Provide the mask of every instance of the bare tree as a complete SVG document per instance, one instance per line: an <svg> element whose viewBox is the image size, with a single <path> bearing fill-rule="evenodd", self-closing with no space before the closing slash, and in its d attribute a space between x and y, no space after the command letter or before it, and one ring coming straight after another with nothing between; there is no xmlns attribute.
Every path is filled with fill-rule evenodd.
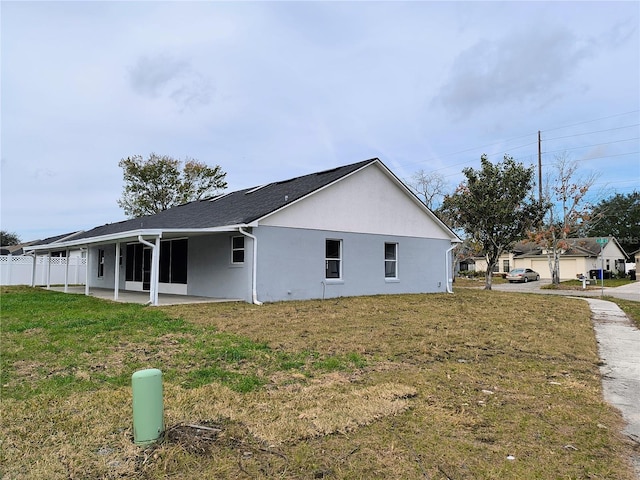
<svg viewBox="0 0 640 480"><path fill-rule="evenodd" d="M407 184L425 204L430 209L434 209L434 207L441 203L442 198L448 193L449 185L446 181L443 175L436 172L426 172L422 169L413 174Z"/></svg>
<svg viewBox="0 0 640 480"><path fill-rule="evenodd" d="M558 285L560 280L560 258L563 252L569 248L568 238L574 237L590 214L591 207L584 199L598 177L598 173L578 174L579 165L577 161L571 160L567 153L556 155L553 172L547 176L545 192L548 208L545 220L536 230L532 239L546 251L550 272L554 285Z"/></svg>

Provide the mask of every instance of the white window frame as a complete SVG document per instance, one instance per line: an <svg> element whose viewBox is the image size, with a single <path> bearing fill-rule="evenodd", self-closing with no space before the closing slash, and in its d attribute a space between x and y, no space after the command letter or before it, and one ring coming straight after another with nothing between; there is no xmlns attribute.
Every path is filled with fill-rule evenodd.
<svg viewBox="0 0 640 480"><path fill-rule="evenodd" d="M232 265L244 265L246 258L246 240L244 236L240 235L241 236L231 236L231 254L230 261ZM243 260L240 262L234 260L234 253L242 251L242 256ZM235 247L234 242L235 244L235 239L242 239L242 248Z"/></svg>
<svg viewBox="0 0 640 480"><path fill-rule="evenodd" d="M385 281L396 281L399 279L398 264L399 247L397 242L384 242L384 275ZM394 259L388 259L387 257L387 245L394 245ZM394 276L387 276L387 263L393 263L394 267Z"/></svg>
<svg viewBox="0 0 640 480"><path fill-rule="evenodd" d="M325 241L325 280L329 282L341 282L343 279L343 239L327 238ZM327 257L327 242L331 242L338 242L338 257ZM337 261L338 265L338 277L331 277L327 276L328 266L330 261L334 262Z"/></svg>

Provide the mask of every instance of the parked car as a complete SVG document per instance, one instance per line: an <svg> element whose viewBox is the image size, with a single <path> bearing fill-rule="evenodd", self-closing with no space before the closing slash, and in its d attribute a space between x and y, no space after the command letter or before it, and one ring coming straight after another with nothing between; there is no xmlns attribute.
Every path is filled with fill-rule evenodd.
<svg viewBox="0 0 640 480"><path fill-rule="evenodd" d="M527 268L515 268L517 269L512 269L506 277L506 278L510 283L517 282L522 282L526 283L530 280L534 281L538 281L540 279L540 275L536 272L531 269Z"/></svg>

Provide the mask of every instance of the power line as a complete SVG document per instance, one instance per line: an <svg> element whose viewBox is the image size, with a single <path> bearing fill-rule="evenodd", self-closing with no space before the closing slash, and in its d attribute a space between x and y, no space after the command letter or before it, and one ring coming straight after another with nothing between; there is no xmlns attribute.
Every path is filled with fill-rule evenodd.
<svg viewBox="0 0 640 480"><path fill-rule="evenodd" d="M617 114L611 115L606 117L602 117L597 119L589 120L569 125L567 125L546 130L543 130L543 132L546 132L558 130L588 123L590 123L602 120L606 120L608 119L640 112L640 110L633 110L633 111Z"/></svg>
<svg viewBox="0 0 640 480"><path fill-rule="evenodd" d="M581 159L578 161L583 162L601 159L618 157L622 156L626 156L638 154L640 153L640 151L635 151L633 152L632 152L617 154L603 156L595 157ZM545 166L555 166L558 164L556 163L546 163L542 165ZM551 152L549 153L553 153L555 152Z"/></svg>
<svg viewBox="0 0 640 480"><path fill-rule="evenodd" d="M578 136L587 135L612 131L639 126L640 122L635 124L629 125L602 130L587 132L564 136L559 137L547 138L544 140L549 141L561 139L570 138Z"/></svg>
<svg viewBox="0 0 640 480"><path fill-rule="evenodd" d="M402 164L406 167L411 165L426 164L450 157L473 151L481 151L488 147L507 143L524 138L531 137L536 138L533 142L511 147L506 147L504 150L510 152L537 144L537 138L538 131L475 147L466 148L461 150L440 155L424 160ZM555 131L576 126L614 118L632 114L637 114L640 110L632 110L634 111L625 112L567 125L541 130L542 133ZM635 123L630 125L588 132L579 133L571 135L542 139L545 141L549 141L617 130L634 127L640 125L640 123ZM546 151L541 153L549 154L578 149L604 145L613 144L636 140L640 137L634 137L632 138L612 141L576 147L565 148L560 150ZM429 170L431 172L436 172L477 162L478 158L465 161ZM630 155L637 152L601 157L593 157L596 158L606 158L625 155ZM486 155L490 156L497 155L505 152L495 152ZM460 172L444 175L446 177L460 174ZM533 155L528 158L532 159Z"/></svg>
<svg viewBox="0 0 640 480"><path fill-rule="evenodd" d="M568 150L574 150L583 148L587 148L597 146L608 145L618 143L626 142L640 139L640 137L634 137L632 138L613 141L594 144L580 146L576 147L564 148L560 150L544 151L543 154L548 154L567 151Z"/></svg>

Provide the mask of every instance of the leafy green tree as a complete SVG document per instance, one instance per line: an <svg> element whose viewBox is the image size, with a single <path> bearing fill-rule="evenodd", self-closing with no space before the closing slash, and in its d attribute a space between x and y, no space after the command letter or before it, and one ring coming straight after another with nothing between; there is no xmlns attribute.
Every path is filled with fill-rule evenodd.
<svg viewBox="0 0 640 480"><path fill-rule="evenodd" d="M204 163L197 160L188 158L183 162L168 156L152 154L145 160L142 156L137 155L121 159L119 165L123 170L124 186L122 196L117 203L125 212L131 218L158 213L171 207L204 198L226 188L227 184L225 180L226 173L222 171L220 166L210 167Z"/></svg>
<svg viewBox="0 0 640 480"><path fill-rule="evenodd" d="M614 236L627 253L631 253L640 247L640 191L635 191L628 194L617 194L607 199L601 201L592 209L585 230L585 236L598 237Z"/></svg>
<svg viewBox="0 0 640 480"><path fill-rule="evenodd" d="M8 246L17 245L21 243L21 239L17 234L3 230L0 230L0 246Z"/></svg>
<svg viewBox="0 0 640 480"><path fill-rule="evenodd" d="M481 169L464 168L463 173L467 178L458 187L453 195L445 196L441 209L445 216L451 221L454 228L461 228L467 233L472 241L480 245L485 255L488 267L485 278L485 289L490 290L492 286L492 272L501 254L516 241L521 239L536 225L542 220L545 208L531 196L534 182L534 174L533 167L527 168L520 163L515 162L511 156L505 155L502 162L493 165L483 153L481 157Z"/></svg>

